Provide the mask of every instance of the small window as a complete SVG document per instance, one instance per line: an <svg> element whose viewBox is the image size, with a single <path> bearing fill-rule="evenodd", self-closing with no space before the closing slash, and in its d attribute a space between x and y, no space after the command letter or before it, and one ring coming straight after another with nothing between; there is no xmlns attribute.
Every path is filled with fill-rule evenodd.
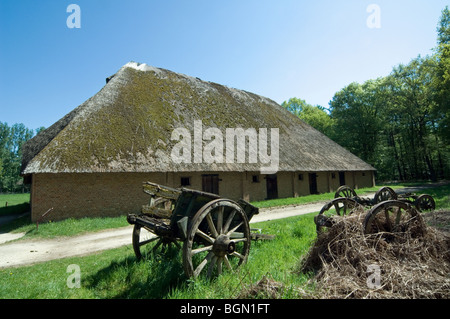
<svg viewBox="0 0 450 319"><path fill-rule="evenodd" d="M298 180L303 181L303 174L298 174Z"/></svg>
<svg viewBox="0 0 450 319"><path fill-rule="evenodd" d="M362 172L362 176L365 176L365 172Z"/></svg>
<svg viewBox="0 0 450 319"><path fill-rule="evenodd" d="M335 179L336 178L336 174L334 173L331 174L332 179Z"/></svg>
<svg viewBox="0 0 450 319"><path fill-rule="evenodd" d="M191 178L189 177L181 177L181 186L190 186L191 184L191 180L190 182Z"/></svg>
<svg viewBox="0 0 450 319"><path fill-rule="evenodd" d="M260 181L259 175L252 175L252 182L255 183L259 183Z"/></svg>

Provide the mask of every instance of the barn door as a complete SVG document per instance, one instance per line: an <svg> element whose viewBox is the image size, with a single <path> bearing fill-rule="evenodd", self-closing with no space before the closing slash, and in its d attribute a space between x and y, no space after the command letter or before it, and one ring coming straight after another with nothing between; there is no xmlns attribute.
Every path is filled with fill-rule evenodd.
<svg viewBox="0 0 450 319"><path fill-rule="evenodd" d="M309 182L310 194L318 194L317 183L317 174L315 173L309 173Z"/></svg>
<svg viewBox="0 0 450 319"><path fill-rule="evenodd" d="M275 174L272 175L268 175L267 174L266 179L267 199L274 199L278 198L277 178L277 175Z"/></svg>
<svg viewBox="0 0 450 319"><path fill-rule="evenodd" d="M202 175L202 191L211 193L215 194L219 194L219 175L217 174L204 174L206 175Z"/></svg>
<svg viewBox="0 0 450 319"><path fill-rule="evenodd" d="M339 172L339 178L340 186L346 185L345 184L345 172L341 172L343 171Z"/></svg>

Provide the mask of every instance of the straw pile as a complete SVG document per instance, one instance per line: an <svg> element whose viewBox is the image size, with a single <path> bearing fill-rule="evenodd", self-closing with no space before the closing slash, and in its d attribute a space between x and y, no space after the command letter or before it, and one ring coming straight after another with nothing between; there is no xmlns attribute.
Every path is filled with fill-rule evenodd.
<svg viewBox="0 0 450 319"><path fill-rule="evenodd" d="M314 279L321 298L450 298L450 238L434 228L427 226L420 214L409 226L405 232L393 233L379 233L367 235L363 232L362 222L365 214L365 210L361 209L346 217L334 217L337 223L326 232L321 233L307 255L301 260L300 267L302 272L313 272L317 274Z"/></svg>

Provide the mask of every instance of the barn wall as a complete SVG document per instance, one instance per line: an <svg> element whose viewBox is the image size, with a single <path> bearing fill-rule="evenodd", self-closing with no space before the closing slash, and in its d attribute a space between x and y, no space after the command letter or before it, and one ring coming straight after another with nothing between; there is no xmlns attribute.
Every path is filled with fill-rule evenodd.
<svg viewBox="0 0 450 319"><path fill-rule="evenodd" d="M166 175L161 173L145 174L130 173L122 174L105 173L101 174L94 173L90 174L76 174L66 173L64 174L33 174L32 197L32 220L35 221L43 215L48 209L53 208L52 212L45 216L44 220L59 220L71 217L78 218L82 217L115 216L133 212L136 213L140 212L142 205L148 202L149 196L142 191L142 181L151 180L157 183L163 183Z"/></svg>
<svg viewBox="0 0 450 319"><path fill-rule="evenodd" d="M369 171L368 172L362 171L356 171L358 172L354 172L355 185L354 186L355 189L366 187L375 186L375 184L373 172Z"/></svg>
<svg viewBox="0 0 450 319"><path fill-rule="evenodd" d="M71 217L79 218L87 216L91 217L104 216L117 216L129 213L139 213L143 204L148 204L149 196L142 191L142 182L149 181L177 188L181 186L181 177L190 177L191 184L185 187L202 190L202 175L209 172L194 172L192 173L95 173L33 174L32 179L31 198L32 220L36 221L51 208L54 209L41 220L59 220ZM219 196L235 200L242 198L248 201L259 201L267 198L267 192L265 175L261 175L257 172L228 172L219 174ZM302 196L310 194L309 187L308 172L277 172L278 198ZM355 188L373 186L373 172L368 172L346 172L346 184ZM321 193L335 191L339 185L338 171L334 173L336 178L332 178L332 172L318 172L317 177L318 191Z"/></svg>

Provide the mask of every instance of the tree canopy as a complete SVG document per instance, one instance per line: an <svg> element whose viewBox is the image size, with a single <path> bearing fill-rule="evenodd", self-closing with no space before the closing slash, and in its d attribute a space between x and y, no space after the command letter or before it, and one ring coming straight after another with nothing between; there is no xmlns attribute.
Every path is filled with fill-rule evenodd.
<svg viewBox="0 0 450 319"><path fill-rule="evenodd" d="M6 123L0 122L0 192L15 192L24 190L23 182L20 174L22 154L21 149L22 145L29 139L33 137L35 133L37 133L44 128L41 128L34 130L26 128L25 125L21 123L10 126Z"/></svg>

